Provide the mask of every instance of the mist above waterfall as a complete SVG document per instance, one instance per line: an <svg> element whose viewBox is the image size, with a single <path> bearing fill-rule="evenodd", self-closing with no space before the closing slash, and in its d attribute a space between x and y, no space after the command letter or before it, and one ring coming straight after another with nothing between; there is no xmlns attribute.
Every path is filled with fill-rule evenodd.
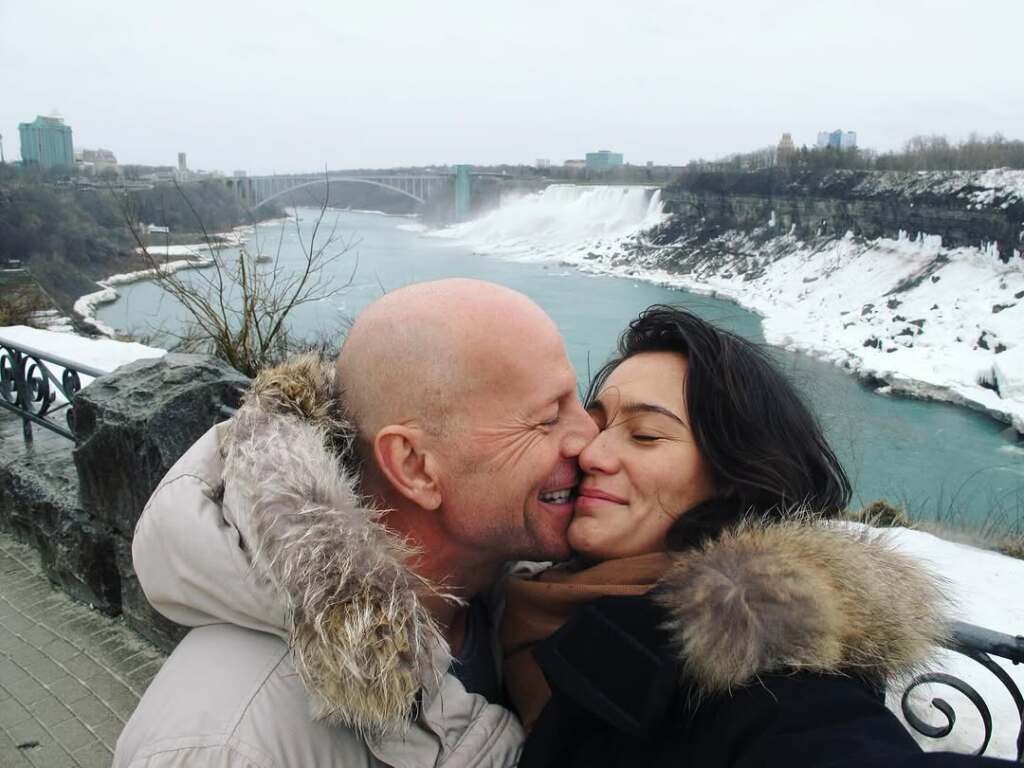
<svg viewBox="0 0 1024 768"><path fill-rule="evenodd" d="M659 224L665 219L660 190L654 188L633 186L598 186L552 185L542 191L503 200L500 206L477 219L451 226L433 233L435 236L456 239L481 252L526 261L561 259L572 260L593 251L607 252L617 249L622 241Z"/></svg>

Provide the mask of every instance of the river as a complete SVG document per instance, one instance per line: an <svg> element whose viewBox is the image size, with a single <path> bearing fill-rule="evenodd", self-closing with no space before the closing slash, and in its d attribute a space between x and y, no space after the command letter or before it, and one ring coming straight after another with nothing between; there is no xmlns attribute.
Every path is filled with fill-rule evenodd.
<svg viewBox="0 0 1024 768"><path fill-rule="evenodd" d="M730 303L632 279L584 273L561 262L566 249L603 248L625 233L650 224L659 214L646 191L618 191L569 192L540 203L536 196L511 204L480 220L452 228L439 237L425 232L411 219L361 212L329 213L337 235L352 242L352 249L334 266L336 281L352 283L338 296L297 309L292 327L300 334L340 334L345 321L387 290L412 282L455 276L477 277L506 285L532 296L560 326L582 385L612 351L617 335L640 310L654 303L679 304L754 341L764 343L759 316ZM810 400L853 480L856 505L882 498L906 505L913 517L994 530L1024 525L1024 453L1002 425L983 415L947 404L879 396L836 366L774 347L771 352ZM161 338L164 329L180 329L185 312L151 282L140 282L118 287L119 299L98 309L96 317L112 327ZM255 246L272 255L280 243L282 265L296 265L301 258L299 236L308 243L317 211L299 208L298 234L293 223L258 227ZM180 272L188 281L201 281L203 272Z"/></svg>

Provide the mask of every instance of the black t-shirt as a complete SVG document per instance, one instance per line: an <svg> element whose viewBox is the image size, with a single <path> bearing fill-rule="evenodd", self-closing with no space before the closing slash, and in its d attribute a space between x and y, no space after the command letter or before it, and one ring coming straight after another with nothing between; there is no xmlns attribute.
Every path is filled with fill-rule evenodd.
<svg viewBox="0 0 1024 768"><path fill-rule="evenodd" d="M484 696L489 702L504 705L504 701L498 678L497 665L492 650L492 635L493 629L489 613L483 601L475 599L470 602L467 610L465 634L461 652L453 660L451 672L463 685L467 691Z"/></svg>

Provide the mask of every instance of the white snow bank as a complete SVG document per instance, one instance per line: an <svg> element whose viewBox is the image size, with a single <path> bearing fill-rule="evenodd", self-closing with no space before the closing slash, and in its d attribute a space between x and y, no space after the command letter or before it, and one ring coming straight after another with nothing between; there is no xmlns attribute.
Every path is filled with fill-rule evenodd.
<svg viewBox="0 0 1024 768"><path fill-rule="evenodd" d="M160 357L166 354L166 350L132 342L123 342L110 339L91 339L67 333L44 330L23 326L0 327L0 342L6 341L60 357L72 362L89 366L109 373L122 365L141 359ZM65 369L61 366L47 363L47 367L59 381ZM92 381L94 377L82 375L81 379L83 386ZM66 401L57 393L56 405Z"/></svg>
<svg viewBox="0 0 1024 768"><path fill-rule="evenodd" d="M925 532L898 528L885 530L882 535L888 537L897 549L911 555L948 581L948 589L957 606L953 618L1014 636L1024 634L1024 603L1019 592L1024 582L1024 561L965 545L947 541ZM986 755L1008 758L1016 758L1016 740L1020 719L1010 694L992 674L975 662L951 651L940 650L928 670L945 672L961 679L977 690L991 709L994 723L992 741ZM950 735L943 739L929 739L909 729L924 749L972 752L981 745L984 732L980 715L967 698L947 686L928 683L912 693L913 711L928 722L938 725L945 723L944 717L930 706L932 698L943 698L952 706L957 715L956 725ZM1013 666L1009 661L997 660L1019 687L1024 688L1024 665ZM903 721L900 703L903 689L888 692L887 704Z"/></svg>
<svg viewBox="0 0 1024 768"><path fill-rule="evenodd" d="M802 242L789 234L760 242L734 231L698 247L686 242L652 247L640 236L632 248L621 242L585 252L578 251L567 258L584 270L628 276L731 299L761 314L767 342L821 357L862 376L882 379L895 393L949 401L984 411L1024 432L1024 265L1016 257L1005 264L994 254L972 247L943 249L938 237L863 240L850 236ZM679 263L691 265L691 271L680 274Z"/></svg>
<svg viewBox="0 0 1024 768"><path fill-rule="evenodd" d="M114 336L116 331L95 317L95 311L97 306L115 301L119 297L113 286L126 284L152 278L158 269L145 269L128 273L116 274L97 282L101 290L79 297L73 307L75 313L105 336ZM158 266L159 272L169 274L185 269L211 267L214 263L214 256L201 252L210 249L205 243L196 245L181 245L151 246L146 248L151 256L165 259L172 256L187 256L188 258L171 261L165 261ZM251 232L253 227L241 227L231 232L216 235L224 240L219 247L236 247L245 241L243 231ZM137 247L138 253L143 250Z"/></svg>

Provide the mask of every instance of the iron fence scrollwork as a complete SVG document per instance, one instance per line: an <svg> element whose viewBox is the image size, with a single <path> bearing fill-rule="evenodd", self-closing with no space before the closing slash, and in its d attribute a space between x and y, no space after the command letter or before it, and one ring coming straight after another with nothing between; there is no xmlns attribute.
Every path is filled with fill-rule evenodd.
<svg viewBox="0 0 1024 768"><path fill-rule="evenodd" d="M1024 763L1024 696L1016 682L993 657L999 657L1009 660L1015 665L1024 662L1024 637L1005 634L962 622L953 622L948 649L973 660L995 677L1008 692L1017 710L1018 718L1018 730L1016 744L1018 762ZM990 707L976 688L957 676L938 672L930 672L915 677L904 691L901 701L901 709L909 725L919 733L931 738L942 738L951 734L957 723L957 714L948 701L938 696L932 697L930 705L942 715L945 721L942 725L930 725L912 707L911 695L920 687L929 684L943 685L962 694L977 711L981 719L984 731L982 742L973 754L982 755L988 749L995 725Z"/></svg>
<svg viewBox="0 0 1024 768"><path fill-rule="evenodd" d="M74 397L82 388L81 375L95 377L104 375L107 371L40 350L0 336L0 406L20 416L23 422L23 433L26 441L32 442L32 425L37 424L70 439L75 440L71 427ZM46 416L66 405L67 428ZM54 409L59 394L64 403ZM63 369L59 379L54 372L55 368Z"/></svg>

